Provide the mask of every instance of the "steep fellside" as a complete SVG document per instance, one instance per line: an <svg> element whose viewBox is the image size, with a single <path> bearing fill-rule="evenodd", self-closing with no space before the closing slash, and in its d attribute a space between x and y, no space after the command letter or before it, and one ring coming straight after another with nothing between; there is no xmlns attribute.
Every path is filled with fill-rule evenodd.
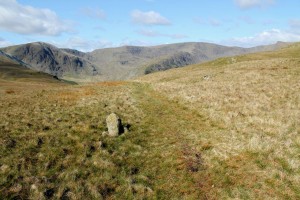
<svg viewBox="0 0 300 200"><path fill-rule="evenodd" d="M73 54L72 51L65 51L55 47L55 46L44 43L38 42L36 43L31 43L23 45L13 46L1 49L4 52L15 57L20 60L21 60L29 65L31 69L33 69L51 74L60 77L67 76L76 77L80 76L82 78L89 76L94 76L99 73L91 63L81 57L82 54L77 53L77 56L74 50Z"/></svg>
<svg viewBox="0 0 300 200"><path fill-rule="evenodd" d="M145 74L149 74L158 71L164 71L173 68L182 67L194 63L194 59L192 55L190 53L184 52L180 52L182 53L178 53L175 55L154 63L147 66L145 70Z"/></svg>
<svg viewBox="0 0 300 200"><path fill-rule="evenodd" d="M63 83L64 81L59 80L50 75L43 72L39 72L28 68L26 64L25 64L21 61L4 53L4 52L0 51L0 83L3 88L2 89L6 86L10 85L7 81L11 83L15 81L24 82L24 81L29 82L37 82L56 83ZM12 91L10 90L6 90L10 92Z"/></svg>
<svg viewBox="0 0 300 200"><path fill-rule="evenodd" d="M194 50L184 48L184 51L177 52L171 56L163 57L159 60L157 60L150 64L148 63L145 68L145 74L147 74L159 71L164 71L173 68L183 67L188 65L200 63L222 57L238 55L257 52L266 51L270 51L278 49L284 47L288 45L288 43L281 42L277 42L277 43L273 45L259 46L251 48L229 47L212 44L206 43L190 43L190 45L194 46Z"/></svg>
<svg viewBox="0 0 300 200"><path fill-rule="evenodd" d="M28 67L28 65L22 61L18 59L15 57L11 56L0 50L0 65L9 64L19 64L19 65L24 67Z"/></svg>

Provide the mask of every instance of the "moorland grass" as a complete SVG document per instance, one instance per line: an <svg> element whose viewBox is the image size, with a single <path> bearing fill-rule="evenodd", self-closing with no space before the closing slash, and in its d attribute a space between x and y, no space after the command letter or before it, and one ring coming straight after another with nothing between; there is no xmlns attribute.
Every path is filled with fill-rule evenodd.
<svg viewBox="0 0 300 200"><path fill-rule="evenodd" d="M175 102L167 100L164 96L152 90L147 84L124 82L107 82L89 85L73 86L45 83L21 83L13 81L2 81L1 86L1 107L0 168L0 196L4 199L12 199L16 198L27 199L160 199L195 199L206 196L207 184L199 182L197 178L200 174L204 174L205 163L201 156L201 151L196 151L193 143L186 131L199 127L199 131L206 128L205 120L201 118L194 119L193 113ZM101 134L106 131L105 118L111 112L117 113L122 119L124 124L129 126L129 132L114 139ZM15 92L6 92L10 89Z"/></svg>
<svg viewBox="0 0 300 200"><path fill-rule="evenodd" d="M196 141L209 143L211 148L202 154L208 166L207 171L213 186L209 192L210 196L217 199L235 198L240 199L299 199L300 171L300 159L299 155L300 129L299 123L300 115L300 70L299 43L290 46L274 52L266 52L219 59L206 63L149 75L138 79L138 81L150 83L155 90L202 116L206 117L211 127L215 127L210 131L200 132L196 129L188 133Z"/></svg>

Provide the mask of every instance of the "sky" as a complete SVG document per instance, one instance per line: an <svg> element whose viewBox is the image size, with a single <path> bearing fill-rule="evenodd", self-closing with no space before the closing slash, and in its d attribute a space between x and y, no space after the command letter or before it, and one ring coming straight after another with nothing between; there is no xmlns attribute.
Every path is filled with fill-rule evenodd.
<svg viewBox="0 0 300 200"><path fill-rule="evenodd" d="M250 47L275 43L279 41L289 42L300 41L300 0L294 0L166 0L59 0L0 0L0 47L39 41L50 43L58 47L71 48L87 52L96 49L122 46L127 45L147 46L185 42L207 42L230 46Z"/></svg>

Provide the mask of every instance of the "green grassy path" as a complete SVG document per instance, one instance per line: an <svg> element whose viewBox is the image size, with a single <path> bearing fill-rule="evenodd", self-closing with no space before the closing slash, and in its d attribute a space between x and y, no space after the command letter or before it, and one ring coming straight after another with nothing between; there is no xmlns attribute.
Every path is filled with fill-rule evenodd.
<svg viewBox="0 0 300 200"><path fill-rule="evenodd" d="M206 129L207 125L202 117L181 106L175 102L172 102L162 95L154 91L147 84L135 84L134 96L138 101L140 107L146 115L142 122L144 129L148 132L147 136L147 149L149 152L144 155L143 161L143 165L145 173L153 177L153 189L156 193L156 197L160 199L170 199L174 198L179 199L192 199L205 198L205 186L198 180L203 180L208 177L198 177L204 174L205 168L205 164L201 156L201 152L197 151L195 142L188 136L188 130L198 130L200 135L201 131Z"/></svg>

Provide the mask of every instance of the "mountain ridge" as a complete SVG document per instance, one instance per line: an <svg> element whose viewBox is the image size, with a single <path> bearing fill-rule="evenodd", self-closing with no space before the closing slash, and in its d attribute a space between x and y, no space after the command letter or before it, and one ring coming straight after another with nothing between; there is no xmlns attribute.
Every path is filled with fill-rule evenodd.
<svg viewBox="0 0 300 200"><path fill-rule="evenodd" d="M28 64L30 68L35 70L40 71L53 75L60 77L64 76L66 74L72 74L73 77L79 74L88 74L92 75L95 71L93 65L85 60L84 60L79 57L58 48L53 45L47 43L39 42L34 43L30 43L22 45L18 45L4 48L2 48L2 51L19 59Z"/></svg>
<svg viewBox="0 0 300 200"><path fill-rule="evenodd" d="M100 81L113 80L128 80L146 74L169 69L187 66L187 65L200 63L222 57L232 56L263 51L275 50L289 44L280 42L272 45L259 46L250 48L234 47L225 46L211 43L196 42L192 42L168 44L147 47L143 46L127 46L99 49L89 52L82 52L74 49L60 48L44 42L35 42L1 48L3 52L14 57L19 60L27 64L28 68L47 73L59 77L74 80Z"/></svg>

